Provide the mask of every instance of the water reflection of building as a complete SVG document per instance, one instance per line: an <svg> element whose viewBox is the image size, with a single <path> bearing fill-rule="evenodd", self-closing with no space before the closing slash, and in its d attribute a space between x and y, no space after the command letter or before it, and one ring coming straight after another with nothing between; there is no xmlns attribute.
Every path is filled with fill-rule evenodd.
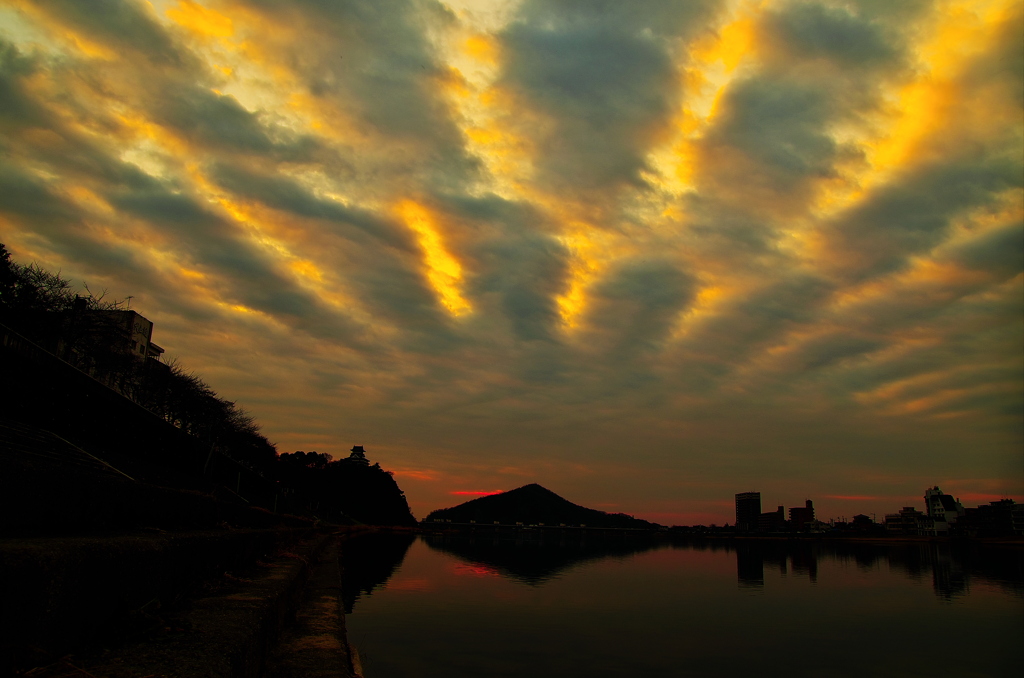
<svg viewBox="0 0 1024 678"><path fill-rule="evenodd" d="M775 541L755 542L742 541L736 544L737 581L740 588L761 588L765 585L764 572L766 566L776 569L780 577L785 577L790 571L799 576L807 576L811 583L816 583L818 572L819 545L813 544L788 543Z"/></svg>
<svg viewBox="0 0 1024 678"><path fill-rule="evenodd" d="M965 547L938 543L895 543L887 545L845 542L813 543L744 540L735 544L737 583L741 589L762 589L767 585L765 573L776 572L776 579L791 573L799 577L806 576L811 584L817 583L820 561L854 562L861 572L875 570L879 564L923 584L931 577L932 589L938 598L948 601L969 593L971 576L976 577L1014 591L1019 595L1024 594L1024 585L1019 568L1024 565L1024 555L1014 551L978 552Z"/></svg>
<svg viewBox="0 0 1024 678"><path fill-rule="evenodd" d="M802 547L795 549L791 556L792 567L794 574L801 575L806 574L812 583L817 583L818 560L817 555L812 547L808 545L802 545Z"/></svg>
<svg viewBox="0 0 1024 678"><path fill-rule="evenodd" d="M881 569L890 571L926 585L930 577L934 595L948 602L969 593L972 577L1010 591L1017 596L1024 596L1024 553L1014 548L996 546L980 548L976 545L952 542L896 541L886 544L839 540L828 542L797 540L744 540L735 540L729 550L735 550L737 582L740 589L762 589L791 573L799 577L806 576L811 584L817 583L820 562L855 563L858 570L865 572ZM697 550L716 550L715 543L690 543L685 547ZM846 575L834 568L829 573L842 579Z"/></svg>
<svg viewBox="0 0 1024 678"><path fill-rule="evenodd" d="M735 524L736 529L743 532L754 531L758 530L758 521L761 511L761 499L760 492L743 492L735 495L735 509L736 513Z"/></svg>
<svg viewBox="0 0 1024 678"><path fill-rule="evenodd" d="M932 559L933 589L936 595L945 600L950 600L968 591L968 579L964 568L962 559L955 558L949 549L940 549L938 545L932 544Z"/></svg>
<svg viewBox="0 0 1024 678"><path fill-rule="evenodd" d="M736 555L738 584L742 588L761 588L764 584L764 561L761 547L757 544L741 543L737 545Z"/></svg>

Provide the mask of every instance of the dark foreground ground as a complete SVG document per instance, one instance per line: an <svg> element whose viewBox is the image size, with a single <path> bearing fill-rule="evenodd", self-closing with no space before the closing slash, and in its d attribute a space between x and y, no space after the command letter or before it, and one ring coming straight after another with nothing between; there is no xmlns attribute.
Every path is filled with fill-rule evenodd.
<svg viewBox="0 0 1024 678"><path fill-rule="evenodd" d="M339 551L346 538L361 530L348 528L343 531L319 531L277 536L270 550L258 558L192 584L191 592L152 598L140 606L122 609L132 593L108 588L107 597L91 615L87 600L94 596L86 582L68 582L81 593L59 591L60 581L50 579L45 601L23 596L22 620L15 618L19 610L4 606L6 674L42 678L89 676L116 678L227 678L246 677L291 678L295 677L358 678L358 661L346 640L342 605ZM24 564L97 548L97 541L109 549L118 539L131 541L122 548L139 550L137 537L88 538L89 545L69 539L44 549L36 540L3 540L3 563L9 571L14 560ZM196 540L210 539L210 535L191 535Z"/></svg>

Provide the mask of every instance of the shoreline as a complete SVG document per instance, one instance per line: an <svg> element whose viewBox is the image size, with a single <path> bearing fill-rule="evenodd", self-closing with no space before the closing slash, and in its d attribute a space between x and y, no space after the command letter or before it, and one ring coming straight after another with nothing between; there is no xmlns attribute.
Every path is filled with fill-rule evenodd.
<svg viewBox="0 0 1024 678"><path fill-rule="evenodd" d="M1024 536L986 536L952 535L948 536L820 533L696 533L677 531L671 529L649 530L630 528L614 528L567 526L458 523L429 523L409 530L422 534L467 534L520 535L575 534L580 536L623 537L647 537L663 540L693 541L697 540L720 541L734 541L809 542L822 541L867 544L923 543L1000 546L1024 549Z"/></svg>

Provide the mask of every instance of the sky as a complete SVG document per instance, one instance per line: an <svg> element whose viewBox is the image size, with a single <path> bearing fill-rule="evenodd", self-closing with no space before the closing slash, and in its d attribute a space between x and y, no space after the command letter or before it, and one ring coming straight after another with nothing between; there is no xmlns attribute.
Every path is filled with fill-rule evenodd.
<svg viewBox="0 0 1024 678"><path fill-rule="evenodd" d="M732 523L734 493L760 490L764 511L814 500L819 518L892 513L936 485L972 506L1008 496L1024 501L1024 5L1017 0L926 1L570 0L91 0L0 0L0 239L20 264L34 262L111 299L122 299L155 323L154 342L256 418L280 452L317 451L343 457L354 444L395 475L417 517L475 496L536 482L579 504L669 524Z"/></svg>

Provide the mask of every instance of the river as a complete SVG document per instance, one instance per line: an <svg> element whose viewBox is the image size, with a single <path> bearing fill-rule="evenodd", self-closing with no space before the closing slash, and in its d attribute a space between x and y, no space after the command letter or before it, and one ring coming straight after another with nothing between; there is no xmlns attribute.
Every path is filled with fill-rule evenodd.
<svg viewBox="0 0 1024 678"><path fill-rule="evenodd" d="M702 676L785 676L790 677L1017 676L1024 663L1024 586L1021 550L922 543L867 544L838 542L608 540L559 536L527 539L428 535L418 537L382 534L349 543L344 562L348 636L361 655L366 678L572 678Z"/></svg>

